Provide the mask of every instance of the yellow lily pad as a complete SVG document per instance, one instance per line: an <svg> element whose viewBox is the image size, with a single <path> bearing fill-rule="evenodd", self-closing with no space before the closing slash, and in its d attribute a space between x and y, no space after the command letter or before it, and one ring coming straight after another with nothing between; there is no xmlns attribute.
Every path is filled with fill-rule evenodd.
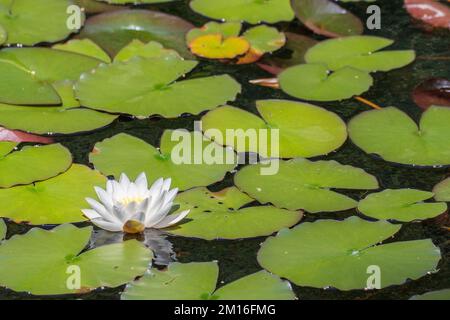
<svg viewBox="0 0 450 320"><path fill-rule="evenodd" d="M239 37L231 37L224 39L223 34L212 34L208 35L201 36L193 40L189 45L191 52L198 56L211 59L232 59L236 57L244 54L249 51L250 47L250 43L243 38Z"/></svg>

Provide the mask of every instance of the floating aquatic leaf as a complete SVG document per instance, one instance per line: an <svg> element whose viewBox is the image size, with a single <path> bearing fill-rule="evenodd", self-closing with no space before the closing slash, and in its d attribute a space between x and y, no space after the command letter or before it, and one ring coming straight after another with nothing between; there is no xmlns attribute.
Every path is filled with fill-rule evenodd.
<svg viewBox="0 0 450 320"><path fill-rule="evenodd" d="M242 23L238 22L225 22L221 23L212 21L207 23L199 28L194 28L189 31L186 36L186 41L188 45L197 38L203 36L216 34L220 34L225 38L233 37L237 37L240 35L242 27Z"/></svg>
<svg viewBox="0 0 450 320"><path fill-rule="evenodd" d="M8 188L17 185L24 185L39 181L45 180L56 176L61 173L66 171L72 164L72 155L66 148L59 144L55 144L44 146L28 146L24 147L19 151L15 151L11 152L13 145L7 142L0 142L0 150L6 151L10 148L10 152L0 152L0 188ZM6 150L1 146L6 143Z"/></svg>
<svg viewBox="0 0 450 320"><path fill-rule="evenodd" d="M404 0L405 7L409 14L414 18L422 21L434 27L450 29L450 8L446 5L437 1L431 0Z"/></svg>
<svg viewBox="0 0 450 320"><path fill-rule="evenodd" d="M90 160L98 170L107 175L113 175L117 178L122 173L126 173L130 179L135 179L140 173L145 172L149 181L154 181L161 177L166 178L172 178L172 185L182 190L200 186L207 186L215 182L222 180L226 173L234 169L235 164L227 164L226 159L236 160L233 152L209 141L205 141L201 133L197 132L192 133L182 130L173 131L167 130L162 137L159 149L135 137L125 134L120 134L96 144L94 150L90 155ZM192 147L196 141L202 145L202 150L209 150L211 154L220 155L217 164L194 164L198 155L194 149L186 150L178 150L177 144L184 142L180 140L184 140ZM172 132L177 137L179 142L171 141ZM174 156L185 159L177 159L174 163ZM183 160L187 163L179 163Z"/></svg>
<svg viewBox="0 0 450 320"><path fill-rule="evenodd" d="M323 288L330 286L342 290L363 289L367 287L369 276L378 269L381 274L380 281L381 288L401 284L410 279L415 280L435 270L441 257L439 250L430 239L400 242L377 245L382 241L392 236L399 231L400 227L384 221L374 222L368 222L357 217L351 217L344 221L322 220L311 223L304 223L291 230L283 230L275 237L270 237L264 242L258 254L258 260L263 268L291 281L300 286Z"/></svg>
<svg viewBox="0 0 450 320"><path fill-rule="evenodd" d="M44 144L48 144L53 142L53 139L47 137L43 137L26 133L25 133L21 131L13 131L0 127L0 141L19 142L31 142Z"/></svg>
<svg viewBox="0 0 450 320"><path fill-rule="evenodd" d="M220 0L194 0L189 3L193 11L208 17L219 20L232 21L244 21L253 24L258 24L262 22L275 23L282 21L291 21L294 17L294 13L290 5L290 0L230 0L226 1Z"/></svg>
<svg viewBox="0 0 450 320"><path fill-rule="evenodd" d="M135 279L146 271L152 256L151 252L136 240L132 240L117 244L104 246L80 253L88 243L92 231L92 227L78 228L70 224L66 224L49 231L37 228L33 229L26 234L14 236L0 245L0 285L18 292L26 292L36 295L48 295L86 293L99 287L117 287ZM71 288L72 282L71 277L75 277L78 271L80 275L80 288Z"/></svg>
<svg viewBox="0 0 450 320"><path fill-rule="evenodd" d="M409 165L430 166L450 165L450 146L447 141L450 141L450 109L445 107L439 107L433 106L423 113L419 126L405 113L397 108L391 107L361 113L351 120L348 125L349 134L352 141L366 153L378 155L387 161L395 162Z"/></svg>
<svg viewBox="0 0 450 320"><path fill-rule="evenodd" d="M136 56L147 58L172 58L183 59L176 51L169 49L165 49L160 43L153 41L148 42L150 43L144 43L139 40L133 40L129 44L119 51L117 55L115 56L114 61L127 61Z"/></svg>
<svg viewBox="0 0 450 320"><path fill-rule="evenodd" d="M0 201L2 204L0 211L0 216L9 218L19 223L24 222L35 225L46 224L60 224L64 223L85 221L86 219L82 214L81 209L85 207L85 197L95 198L95 194L94 187L106 184L106 178L97 172L81 165L73 164L71 168L66 172L48 180L36 183L32 185L20 186L7 189L0 189Z"/></svg>
<svg viewBox="0 0 450 320"><path fill-rule="evenodd" d="M220 34L209 34L211 35L206 35L195 38L189 45L190 49L195 55L206 58L213 59L232 59L236 57L244 54L249 51L250 47L249 43L246 39L239 37L233 37L225 38Z"/></svg>
<svg viewBox="0 0 450 320"><path fill-rule="evenodd" d="M361 200L358 205L358 210L365 215L371 217L382 220L394 220L404 222L408 222L416 220L422 220L432 218L444 213L447 209L447 205L444 203L427 203L422 201L432 198L435 195L431 192L429 192L411 189L403 189L393 190L389 189L381 192L368 195L365 199Z"/></svg>
<svg viewBox="0 0 450 320"><path fill-rule="evenodd" d="M3 219L0 219L0 241L2 241L6 236L7 228L5 223Z"/></svg>
<svg viewBox="0 0 450 320"><path fill-rule="evenodd" d="M287 69L278 76L279 82L282 90L294 97L307 100L320 101L328 101L348 99L356 95L359 95L370 89L373 83L373 79L367 72L350 67L344 67L330 74L330 72L325 64L302 64Z"/></svg>
<svg viewBox="0 0 450 320"><path fill-rule="evenodd" d="M350 12L329 0L291 0L292 7L298 19L307 27L315 33L329 37L337 37L359 35L363 33L364 27L360 19Z"/></svg>
<svg viewBox="0 0 450 320"><path fill-rule="evenodd" d="M74 39L62 44L57 44L51 47L54 49L65 51L72 52L89 56L108 63L111 62L111 58L95 43L89 39Z"/></svg>
<svg viewBox="0 0 450 320"><path fill-rule="evenodd" d="M106 50L111 57L114 57L119 51L133 40L138 39L144 42L157 41L167 48L173 49L180 53L183 57L188 58L192 57L185 44L185 35L194 26L190 23L176 16L165 14L160 12L145 10L121 10L119 11L109 12L97 15L92 17L87 20L84 27L81 31L79 36L82 38L89 38Z"/></svg>
<svg viewBox="0 0 450 320"><path fill-rule="evenodd" d="M442 78L433 78L425 81L420 84L414 89L412 94L414 102L423 109L426 109L433 105L442 106L450 106L450 81L446 79Z"/></svg>
<svg viewBox="0 0 450 320"><path fill-rule="evenodd" d="M41 42L56 42L64 39L77 30L69 29L67 23L70 15L67 12L68 8L73 2L69 0L40 0L37 6L35 0L2 0L0 6L0 24L7 33L7 44L13 44L34 45ZM84 13L81 18L84 20Z"/></svg>
<svg viewBox="0 0 450 320"><path fill-rule="evenodd" d="M369 72L386 71L403 67L409 64L415 60L415 53L413 50L379 51L393 44L393 40L372 36L349 36L320 42L313 47L309 49L305 56L305 60L309 63L324 63L331 71L336 71L344 67L351 67Z"/></svg>
<svg viewBox="0 0 450 320"><path fill-rule="evenodd" d="M294 300L295 296L288 282L283 281L279 278L265 271L262 271L249 275L227 284L215 291L219 270L216 262L207 262L195 263L184 264L178 263L173 263L164 271L153 269L142 278L128 285L121 297L122 300L233 300Z"/></svg>
<svg viewBox="0 0 450 320"><path fill-rule="evenodd" d="M262 164L246 166L235 175L235 183L238 188L261 203L271 203L278 207L292 210L303 209L311 213L341 211L357 207L357 201L330 189L378 189L377 179L363 170L355 167L343 165L335 161L320 161L314 162L299 158L287 161L279 161L279 169L276 175L261 175L260 172Z"/></svg>
<svg viewBox="0 0 450 320"><path fill-rule="evenodd" d="M300 64L305 63L304 55L305 55L308 49L317 44L317 41L309 37L299 34L289 32L285 32L286 39L286 43L284 49L288 50L290 54L288 58L273 56L269 56L263 59L262 63L258 65L263 69L273 74L278 74L285 69L292 66Z"/></svg>
<svg viewBox="0 0 450 320"><path fill-rule="evenodd" d="M118 10L122 10L124 8L118 5L113 5L97 1L98 0L73 0L73 2L81 8L82 8L85 13L92 14Z"/></svg>
<svg viewBox="0 0 450 320"><path fill-rule="evenodd" d="M445 289L443 290L435 291L426 293L421 295L417 295L410 298L410 300L450 300L450 289Z"/></svg>
<svg viewBox="0 0 450 320"><path fill-rule="evenodd" d="M254 201L254 200L241 192L236 187L228 188L216 193L214 193L205 188L198 188L187 191L178 195L176 201L180 206L180 210L190 209L187 222L166 230L170 233L183 236L199 238L208 240L225 239L234 239L249 238L269 235L283 228L290 227L299 222L302 217L302 213L280 209L270 206L259 206L240 208Z"/></svg>
<svg viewBox="0 0 450 320"><path fill-rule="evenodd" d="M135 4L133 5L145 4L160 3L176 1L177 0L96 0L106 2L112 4Z"/></svg>
<svg viewBox="0 0 450 320"><path fill-rule="evenodd" d="M258 111L263 119L253 114L238 108L227 106L221 107L211 111L202 118L202 123L205 134L219 144L231 146L238 152L255 152L265 157L274 156L282 158L309 157L327 154L340 147L347 139L346 125L337 115L319 107L305 103L283 100L261 100L256 102ZM261 137L255 136L255 142L247 141L240 143L242 136L237 136L231 141L224 141L227 136L226 131L232 129L242 129L245 136L247 130L252 129L256 130L263 129L279 129L279 141L272 141L270 130L267 134L268 136L267 143L260 132ZM221 135L216 135L206 132L210 129L220 131ZM272 153L275 148L279 149L279 156ZM248 140L252 139L250 134Z"/></svg>
<svg viewBox="0 0 450 320"><path fill-rule="evenodd" d="M56 105L61 103L61 99L52 84L59 81L66 80L77 80L81 74L96 67L101 62L91 57L70 52L45 48L8 48L0 51L0 72L3 76L8 78L8 81L2 81L0 85L0 102L9 104L28 105Z"/></svg>
<svg viewBox="0 0 450 320"><path fill-rule="evenodd" d="M155 58L147 59L136 57L126 62L117 61L109 65L101 65L89 73L83 74L75 87L76 95L83 106L109 112L131 114L136 116L145 117L156 115L167 117L176 117L184 113L196 114L216 107L234 99L241 89L239 84L231 77L227 75L216 76L173 82L190 71L198 64L194 61L182 60L174 57L162 59Z"/></svg>
<svg viewBox="0 0 450 320"><path fill-rule="evenodd" d="M448 178L437 185L436 185L433 191L435 194L435 199L438 201L443 201L450 202L450 178Z"/></svg>

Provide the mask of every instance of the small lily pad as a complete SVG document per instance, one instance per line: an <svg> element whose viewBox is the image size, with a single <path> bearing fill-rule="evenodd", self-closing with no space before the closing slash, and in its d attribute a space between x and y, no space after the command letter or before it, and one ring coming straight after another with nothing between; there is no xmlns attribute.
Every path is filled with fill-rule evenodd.
<svg viewBox="0 0 450 320"><path fill-rule="evenodd" d="M226 239L234 239L249 238L269 235L283 228L290 227L298 223L303 216L301 212L297 212L280 209L270 206L258 206L241 208L255 200L240 192L236 187L228 188L216 193L214 193L205 188L198 188L187 191L177 196L176 201L180 206L180 210L191 210L187 218L189 221L167 230L170 233L182 236L199 238L207 240Z"/></svg>
<svg viewBox="0 0 450 320"><path fill-rule="evenodd" d="M70 52L45 48L8 48L0 51L0 72L3 76L8 78L8 81L2 81L0 85L0 102L9 104L26 105L57 105L61 103L61 99L52 84L64 80L77 80L81 74L96 67L101 61L91 57Z"/></svg>
<svg viewBox="0 0 450 320"><path fill-rule="evenodd" d="M142 140L126 134L120 134L96 144L94 150L90 155L90 161L95 167L106 175L114 175L117 179L121 173L126 173L130 179L135 179L140 173L145 172L149 181L155 181L160 177L172 179L172 186L184 190L194 187L207 186L215 182L222 180L227 172L233 170L236 164L226 164L226 159L235 159L234 153L230 150L205 140L200 132L175 131L177 136L193 145L194 140L202 142L203 149L208 148L212 154L223 154L219 160L219 164L195 164L195 150L179 150L179 155L175 148L178 142L171 141L172 131L166 130L161 138L160 149L156 148ZM176 164L171 158L173 154L177 156L186 156L191 164L185 163Z"/></svg>
<svg viewBox="0 0 450 320"><path fill-rule="evenodd" d="M307 27L315 33L329 37L341 37L346 36L359 35L363 33L364 27L360 19L350 12L329 0L291 0L292 7L298 19Z"/></svg>
<svg viewBox="0 0 450 320"><path fill-rule="evenodd" d="M433 191L435 194L435 199L438 201L443 201L450 202L450 178L449 178L436 185L435 187L433 190Z"/></svg>
<svg viewBox="0 0 450 320"><path fill-rule="evenodd" d="M100 287L117 287L135 279L146 271L152 257L152 253L136 240L131 240L116 244L103 246L98 248L80 253L88 243L92 231L92 227L78 228L70 224L66 224L55 228L51 231L35 228L24 235L17 235L4 242L0 245L0 285L18 292L26 292L36 295L52 295L85 293ZM80 288L71 288L72 283L71 278L76 277L77 269L80 276ZM23 280L26 274L26 281Z"/></svg>
<svg viewBox="0 0 450 320"><path fill-rule="evenodd" d="M225 38L220 34L209 34L211 35L206 35L195 38L189 45L190 49L195 55L206 58L213 59L232 59L238 56L245 54L250 48L250 44L246 39L239 37L231 37Z"/></svg>
<svg viewBox="0 0 450 320"><path fill-rule="evenodd" d="M89 38L102 47L112 58L124 47L129 44L132 40L137 39L143 42L155 41L161 43L164 47L176 50L185 58L192 58L192 55L187 48L185 44L185 37L187 32L194 27L192 24L176 16L154 11L133 9L135 10L123 10L108 12L93 16L87 20L84 27L81 31L79 37L84 38Z"/></svg>
<svg viewBox="0 0 450 320"><path fill-rule="evenodd" d="M225 22L221 23L212 21L207 23L199 28L194 28L189 31L186 36L186 41L188 45L197 38L203 36L208 35L219 34L226 38L233 37L237 37L240 35L242 27L242 23L238 22Z"/></svg>
<svg viewBox="0 0 450 320"><path fill-rule="evenodd" d="M31 46L43 42L56 42L64 39L77 30L72 30L67 27L67 21L70 15L67 13L67 9L72 3L72 1L66 0L40 0L37 6L35 0L2 0L0 7L0 24L7 33L7 44L19 44ZM84 13L80 19L84 20Z"/></svg>
<svg viewBox="0 0 450 320"><path fill-rule="evenodd" d="M282 158L311 157L327 154L340 147L347 139L346 125L337 115L319 107L305 103L283 100L261 100L256 102L257 108L263 119L253 114L238 108L228 106L220 107L209 112L202 119L203 129L207 137L209 129L219 130L222 134L211 138L219 144L231 146L238 152L255 152L265 157L274 156ZM271 128L279 130L279 155L272 154L273 149L278 147L278 140L272 145L272 139L268 136L267 143L258 137L254 143L239 143L240 137L235 137L234 141L224 141L227 136L226 131L230 129L237 130L241 129L245 131L251 129L258 130Z"/></svg>
<svg viewBox="0 0 450 320"><path fill-rule="evenodd" d="M300 286L320 288L333 287L341 290L366 289L373 268L380 270L380 287L384 288L393 285L401 285L409 279L415 280L435 270L441 257L440 251L430 239L379 244L384 240L389 238L399 231L400 227L384 221L374 222L369 222L356 217L351 217L343 221L327 220L321 220L311 223L304 223L291 230L286 229L279 232L277 236L268 238L263 244L258 254L258 260L263 268L281 277L286 278Z"/></svg>
<svg viewBox="0 0 450 320"><path fill-rule="evenodd" d="M46 180L66 171L72 165L72 156L68 149L59 144L53 144L51 145L41 146L37 147L33 146L28 146L24 147L19 151L12 152L4 155L0 155L0 188L8 188L17 185L24 185L39 181ZM0 142L1 145L6 142Z"/></svg>
<svg viewBox="0 0 450 320"><path fill-rule="evenodd" d="M282 21L290 21L294 19L294 13L290 5L290 0L230 0L226 1L220 0L194 0L190 2L192 10L207 17L219 20L230 21L244 21L253 24L258 24L262 22L275 23Z"/></svg>
<svg viewBox="0 0 450 320"><path fill-rule="evenodd" d="M365 92L373 85L373 79L367 72L350 67L345 67L331 73L325 64L310 64L303 64L289 68L282 72L278 77L279 82L281 89L292 96L300 99L318 101L330 101L347 99Z"/></svg>
<svg viewBox="0 0 450 320"><path fill-rule="evenodd" d="M148 42L150 43L143 43L142 41L135 39L122 49L118 53L115 57L113 61L127 61L136 56L147 58L172 58L183 59L175 50L169 49L165 49L160 43L153 41Z"/></svg>
<svg viewBox="0 0 450 320"><path fill-rule="evenodd" d="M106 52L95 43L89 39L74 39L62 44L56 44L51 48L64 51L72 52L89 56L97 59L107 63L111 63L111 59L106 53Z"/></svg>
<svg viewBox="0 0 450 320"><path fill-rule="evenodd" d="M7 227L3 219L0 219L0 241L1 241L6 237Z"/></svg>
<svg viewBox="0 0 450 320"><path fill-rule="evenodd" d="M335 161L320 161L314 162L299 158L287 161L278 161L279 169L278 173L274 175L261 175L260 172L262 164L246 166L235 175L235 183L238 188L261 203L271 203L278 207L293 210L303 209L311 213L341 211L357 207L357 201L330 189L352 189L369 190L379 188L377 179L363 170L355 167L341 164Z"/></svg>
<svg viewBox="0 0 450 320"><path fill-rule="evenodd" d="M440 300L445 301L450 300L450 289L445 289L443 290L435 291L426 293L421 295L417 295L410 298L410 300Z"/></svg>
<svg viewBox="0 0 450 320"><path fill-rule="evenodd" d="M403 67L409 64L415 60L415 52L411 50L379 51L393 44L393 40L372 36L351 36L323 41L310 48L306 54L305 58L308 63L324 63L331 71L336 71L344 67L351 67L368 72L387 71Z"/></svg>
<svg viewBox="0 0 450 320"><path fill-rule="evenodd" d="M121 297L122 300L294 300L295 296L291 288L289 283L265 271L261 271L244 277L223 286L216 290L216 284L218 280L219 270L217 262L183 263L172 263L165 272L154 268L150 272L140 279L128 285Z"/></svg>
<svg viewBox="0 0 450 320"><path fill-rule="evenodd" d="M216 107L234 99L241 89L240 85L231 77L227 75L214 76L174 82L179 78L189 72L198 64L194 61L182 60L176 57L156 58L149 59L139 57L135 57L126 62L116 61L109 65L103 64L90 72L83 74L75 86L76 95L83 106L108 112L130 114L135 116L144 117L159 115L166 117L176 117L184 113L196 114Z"/></svg>
<svg viewBox="0 0 450 320"><path fill-rule="evenodd" d="M434 193L411 189L405 189L393 190L389 189L378 193L370 194L358 204L358 210L365 215L371 217L382 220L394 220L404 222L408 222L416 220L422 220L432 218L444 213L447 209L446 203L426 203L422 201L432 198Z"/></svg>
<svg viewBox="0 0 450 320"><path fill-rule="evenodd" d="M433 106L423 113L419 126L404 112L394 107L384 108L381 110L376 110L364 112L358 115L351 120L348 125L349 134L352 141L359 147L367 153L378 155L387 161L410 165L429 166L433 166L450 165L450 126L450 108Z"/></svg>
<svg viewBox="0 0 450 320"><path fill-rule="evenodd" d="M19 186L7 189L0 189L0 201L2 204L0 211L0 216L11 219L18 223L28 223L33 225L50 224L59 224L85 221L86 219L80 210L85 207L85 197L95 198L94 186L103 186L106 182L106 178L97 172L83 165L73 164L71 168L66 172L48 180L35 183L31 185Z"/></svg>

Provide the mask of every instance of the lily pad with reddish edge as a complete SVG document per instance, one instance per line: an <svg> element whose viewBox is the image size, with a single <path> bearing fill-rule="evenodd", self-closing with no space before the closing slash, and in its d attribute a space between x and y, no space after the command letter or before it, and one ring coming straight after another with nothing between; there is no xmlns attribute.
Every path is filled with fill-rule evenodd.
<svg viewBox="0 0 450 320"><path fill-rule="evenodd" d="M442 78L433 78L425 81L418 85L413 91L412 96L414 101L417 105L423 109L427 109L433 105L446 106L450 106L450 81L446 79Z"/></svg>
<svg viewBox="0 0 450 320"><path fill-rule="evenodd" d="M450 29L450 7L446 4L431 0L404 0L405 7L408 13L414 18L434 27Z"/></svg>
<svg viewBox="0 0 450 320"><path fill-rule="evenodd" d="M80 33L79 38L89 38L99 45L113 58L123 47L129 44L132 40L137 39L143 42L156 41L160 43L167 48L173 49L180 53L184 58L193 58L185 44L185 37L188 31L194 27L191 23L176 16L154 11L144 10L122 10L104 13L91 17L86 21L85 26Z"/></svg>
<svg viewBox="0 0 450 320"><path fill-rule="evenodd" d="M308 49L318 43L318 41L304 35L289 32L285 32L286 39L286 43L283 49L289 51L289 54L287 58L276 56L266 56L258 65L259 67L268 72L276 75L283 71L283 69L296 65L305 63L305 59L304 57Z"/></svg>
<svg viewBox="0 0 450 320"><path fill-rule="evenodd" d="M44 137L27 133L20 131L16 131L5 129L7 128L0 127L0 141L21 142L32 142L44 144L48 144L53 142L53 139L48 137Z"/></svg>
<svg viewBox="0 0 450 320"><path fill-rule="evenodd" d="M447 178L447 179L441 182L437 185L434 187L433 191L435 194L435 199L438 201L443 201L450 202L450 178Z"/></svg>
<svg viewBox="0 0 450 320"><path fill-rule="evenodd" d="M315 33L329 37L338 37L355 35L359 35L363 33L364 27L360 19L345 9L341 7L332 1L328 0L291 0L292 7L298 19L307 27Z"/></svg>

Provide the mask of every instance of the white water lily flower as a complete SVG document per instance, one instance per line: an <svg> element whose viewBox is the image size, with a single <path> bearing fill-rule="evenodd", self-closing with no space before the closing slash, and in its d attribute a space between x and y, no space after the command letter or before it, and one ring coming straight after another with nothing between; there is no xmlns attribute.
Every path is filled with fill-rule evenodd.
<svg viewBox="0 0 450 320"><path fill-rule="evenodd" d="M85 198L92 209L81 210L94 224L103 229L114 232L137 233L141 233L147 228L163 229L176 224L185 218L189 212L189 209L178 214L169 214L173 206L173 202L178 192L177 188L170 190L171 179L167 179L159 178L148 190L148 183L145 173L141 173L133 184L125 174L121 175L119 182L112 180L107 181L106 190L98 187L94 187L100 202L90 198Z"/></svg>

